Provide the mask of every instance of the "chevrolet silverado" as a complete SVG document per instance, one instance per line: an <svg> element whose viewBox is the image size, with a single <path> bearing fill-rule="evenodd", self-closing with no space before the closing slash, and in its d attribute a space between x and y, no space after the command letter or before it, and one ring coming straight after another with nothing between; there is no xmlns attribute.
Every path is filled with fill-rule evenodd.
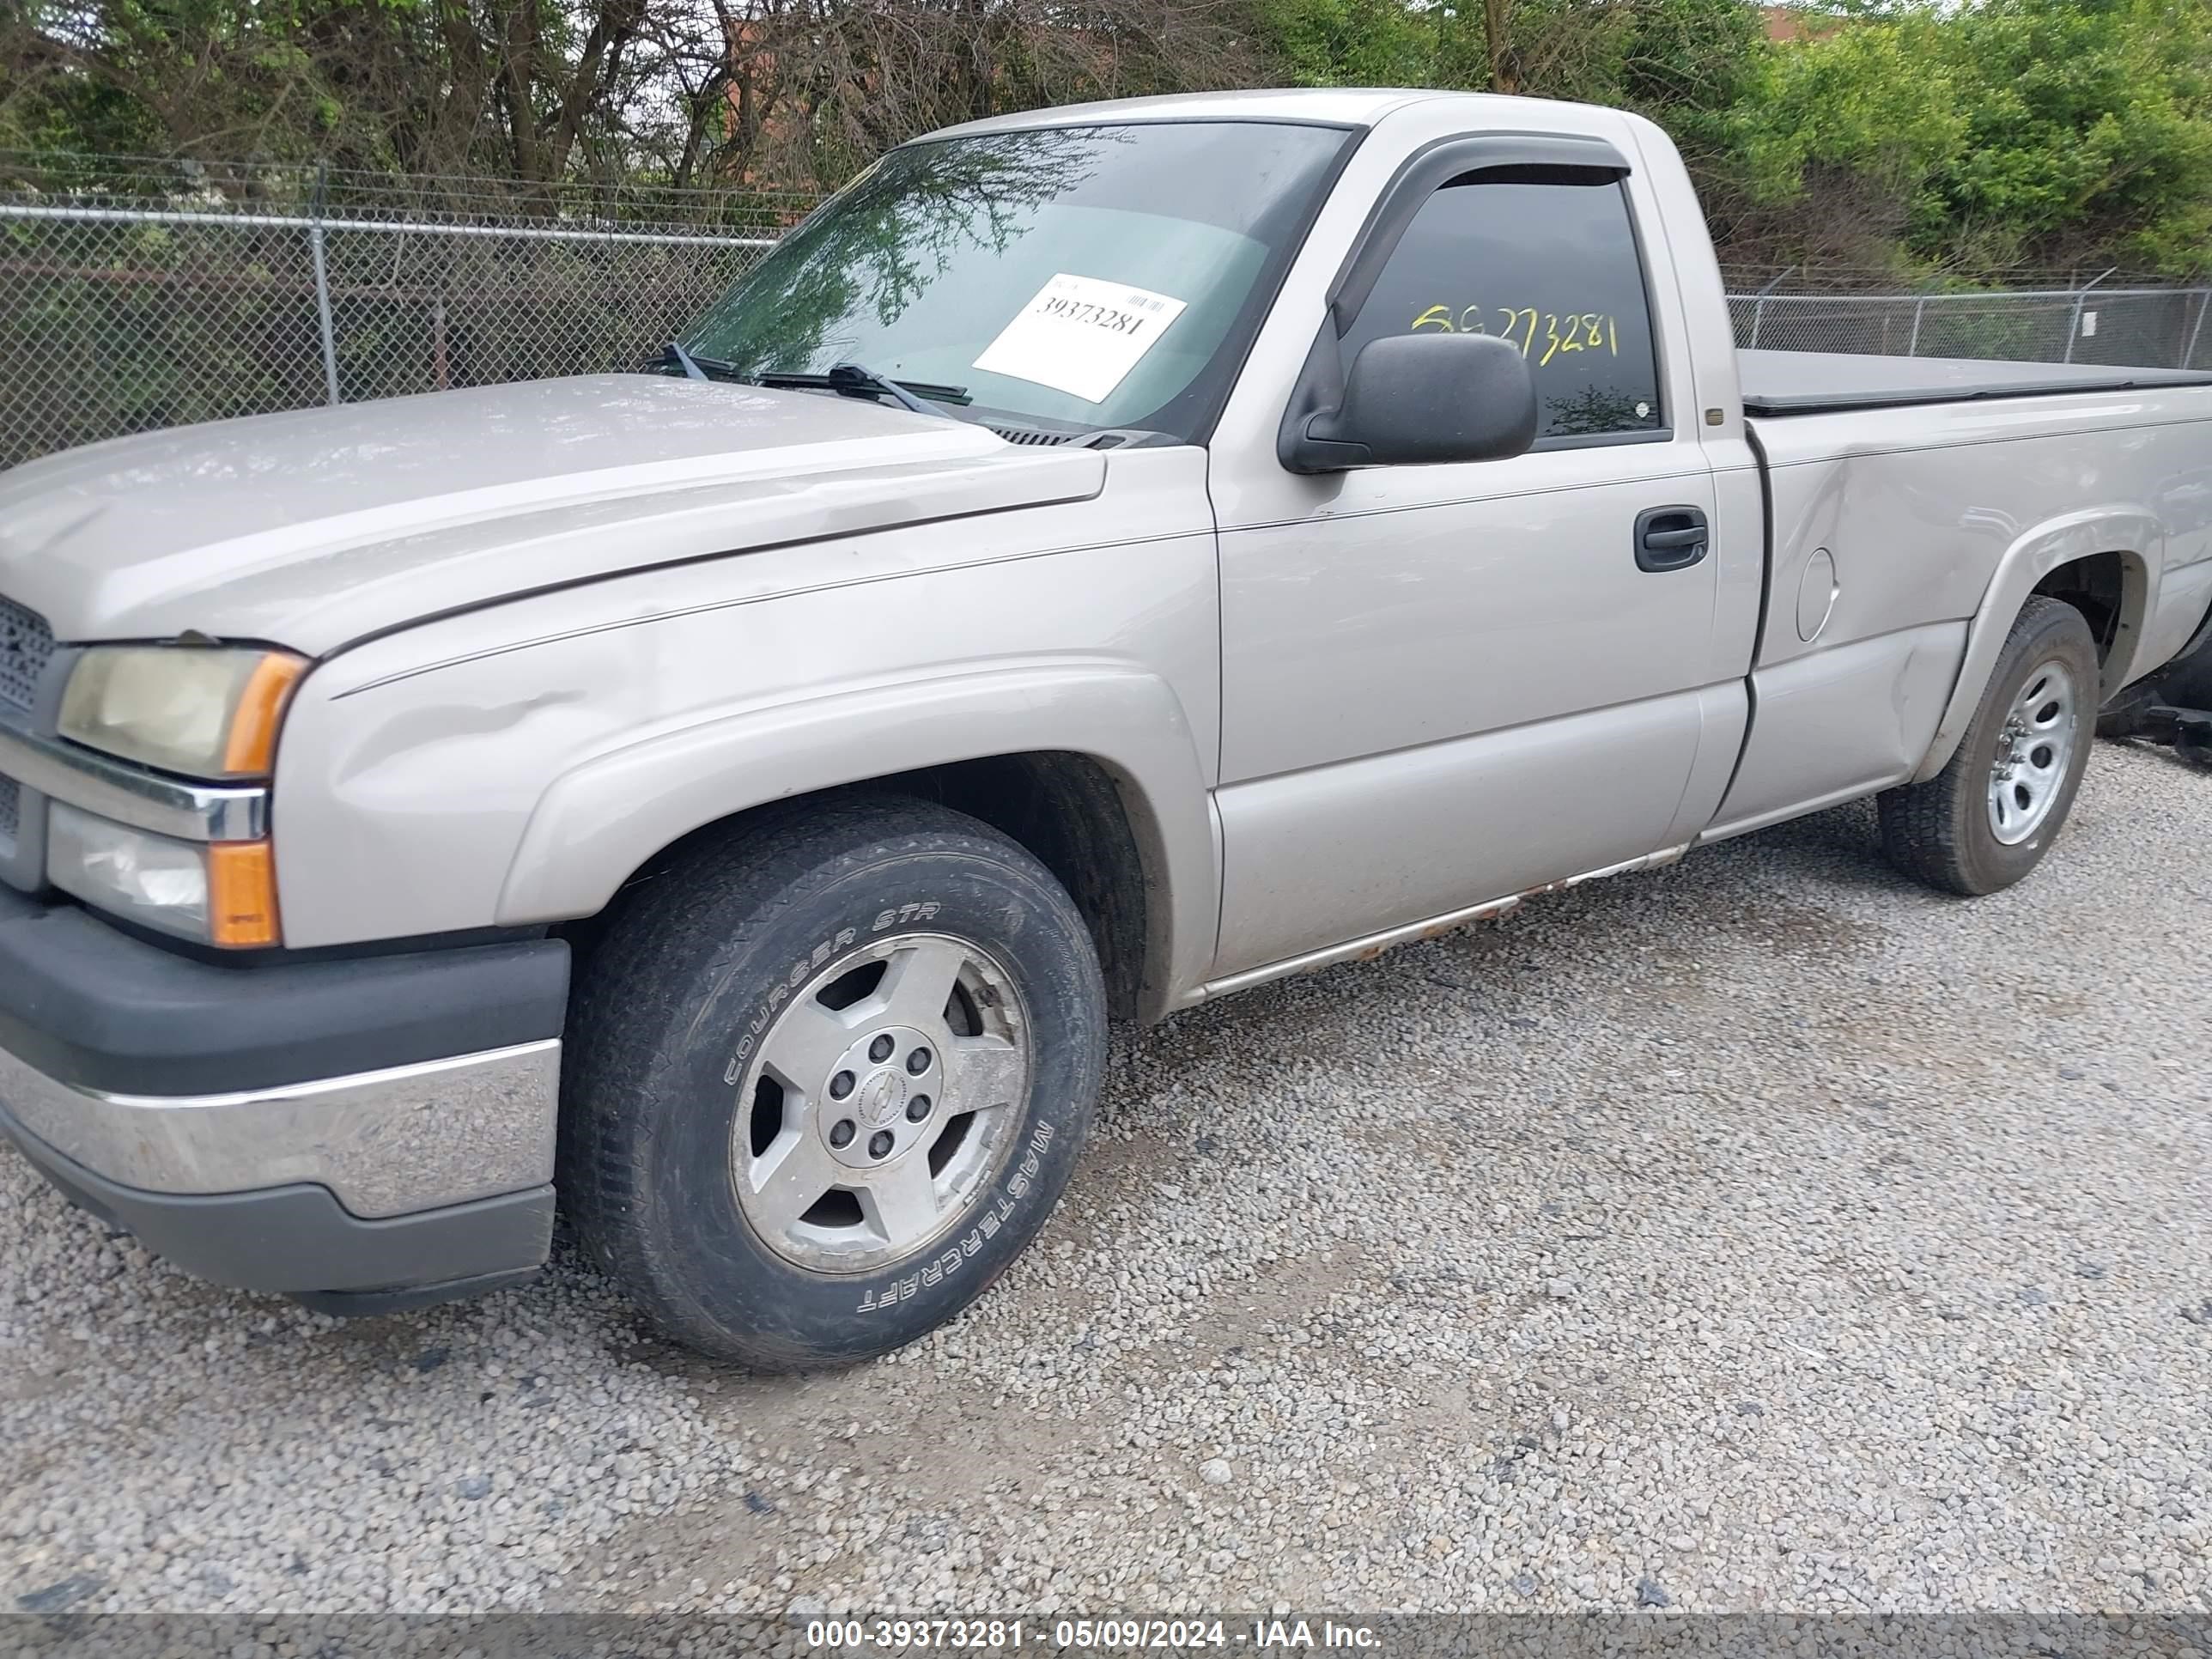
<svg viewBox="0 0 2212 1659"><path fill-rule="evenodd" d="M675 1339L763 1368L846 1363L911 1340L967 1306L1036 1235L1076 1166L1113 1018L1139 1020L1506 910L1535 890L1670 862L1697 846L1867 795L1904 872L1969 896L2020 881L2050 852L2083 776L2101 703L2203 638L2212 605L2212 384L2171 371L1738 353L1707 228L1675 149L1650 123L1610 110L1469 94L1303 90L1044 110L939 132L896 149L823 206L642 369L237 420L95 444L0 476L0 1125L56 1186L173 1261L221 1283L367 1313L510 1285L545 1261L558 1206L589 1258Z"/></svg>

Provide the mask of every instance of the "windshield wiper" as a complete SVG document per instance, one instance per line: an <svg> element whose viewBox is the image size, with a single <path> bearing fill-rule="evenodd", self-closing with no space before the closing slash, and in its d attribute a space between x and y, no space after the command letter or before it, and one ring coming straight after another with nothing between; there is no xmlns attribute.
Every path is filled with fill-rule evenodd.
<svg viewBox="0 0 2212 1659"><path fill-rule="evenodd" d="M753 377L757 384L770 388L826 390L883 396L916 413L936 414L929 404L966 405L973 402L966 387L925 382L896 380L855 363L842 362L834 365L826 374L766 371Z"/></svg>
<svg viewBox="0 0 2212 1659"><path fill-rule="evenodd" d="M735 365L714 358L696 356L678 342L669 341L662 346L660 355L652 366L658 368L674 367L681 370L685 378L702 380L716 380L744 382L746 379Z"/></svg>
<svg viewBox="0 0 2212 1659"><path fill-rule="evenodd" d="M665 342L653 367L678 368L687 379L726 380L771 388L821 390L888 398L915 412L933 415L939 413L931 404L966 405L973 402L966 387L926 382L896 380L854 362L839 362L824 374L769 371L750 374L728 362L693 353L676 341Z"/></svg>

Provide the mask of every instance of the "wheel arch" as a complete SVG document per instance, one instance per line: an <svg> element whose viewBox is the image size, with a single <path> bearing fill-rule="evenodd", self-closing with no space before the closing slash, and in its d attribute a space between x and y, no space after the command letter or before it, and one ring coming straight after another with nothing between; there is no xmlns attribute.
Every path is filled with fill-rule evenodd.
<svg viewBox="0 0 2212 1659"><path fill-rule="evenodd" d="M630 744L565 773L545 791L532 815L499 897L502 926L594 917L623 886L699 835L730 833L763 809L863 787L938 800L991 824L1030 849L1068 889L1093 930L1115 1017L1156 1020L1204 976L1212 952L1221 879L1206 776L1181 704L1158 678L1130 669L1065 665L997 671L929 683L854 691L737 714Z"/></svg>
<svg viewBox="0 0 2212 1659"><path fill-rule="evenodd" d="M1979 704L2005 639L2029 598L2040 592L2081 609L2098 640L2106 696L2128 683L2133 675L2147 621L2155 611L2166 532L2155 516L2135 508L2091 508L2038 526L2015 539L2001 559L1972 621L1961 665L1930 746L1911 781L1924 781L1941 771L1955 752Z"/></svg>

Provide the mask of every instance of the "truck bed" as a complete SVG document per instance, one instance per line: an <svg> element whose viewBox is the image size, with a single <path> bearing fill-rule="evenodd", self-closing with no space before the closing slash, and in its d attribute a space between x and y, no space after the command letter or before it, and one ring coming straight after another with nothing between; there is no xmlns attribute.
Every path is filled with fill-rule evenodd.
<svg viewBox="0 0 2212 1659"><path fill-rule="evenodd" d="M1745 408L1753 416L1778 416L1996 398L2187 386L2212 386L2212 373L2158 368L1746 349L1738 354Z"/></svg>

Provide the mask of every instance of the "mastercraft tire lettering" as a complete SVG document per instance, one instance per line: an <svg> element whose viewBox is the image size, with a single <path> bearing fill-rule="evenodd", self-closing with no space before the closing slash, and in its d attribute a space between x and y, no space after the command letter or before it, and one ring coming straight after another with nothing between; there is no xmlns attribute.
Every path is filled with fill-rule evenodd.
<svg viewBox="0 0 2212 1659"><path fill-rule="evenodd" d="M1021 1252L1064 1189L1089 1124L1104 1052L1104 997L1091 939L1068 895L1026 850L976 820L921 801L851 797L759 819L659 869L626 891L579 975L563 1126L562 1194L590 1255L672 1339L765 1370L850 1363L910 1341L963 1310Z"/></svg>

